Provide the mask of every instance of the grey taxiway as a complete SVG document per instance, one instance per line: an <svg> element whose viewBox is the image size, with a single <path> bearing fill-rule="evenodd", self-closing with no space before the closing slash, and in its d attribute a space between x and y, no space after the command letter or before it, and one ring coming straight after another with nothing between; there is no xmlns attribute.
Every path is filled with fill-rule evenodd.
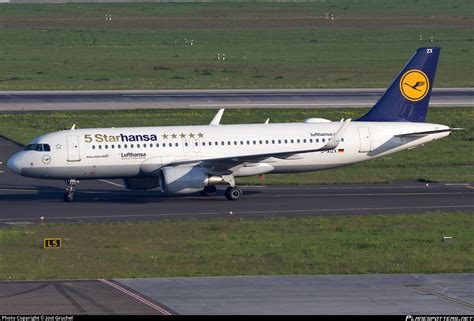
<svg viewBox="0 0 474 321"><path fill-rule="evenodd" d="M226 90L127 90L91 91L0 91L0 112L24 112L47 111L142 109L157 108L328 108L360 108L371 107L381 96L385 90L381 88L355 89L290 89ZM465 107L474 105L474 88L436 88L432 91L430 106L456 106Z"/></svg>
<svg viewBox="0 0 474 321"><path fill-rule="evenodd" d="M446 315L466 315L474 313L474 283L472 274L401 274L394 275L258 276L210 277L99 280L8 282L0 282L0 310L4 314L151 314L165 315L184 314L226 315L243 314L345 314Z"/></svg>

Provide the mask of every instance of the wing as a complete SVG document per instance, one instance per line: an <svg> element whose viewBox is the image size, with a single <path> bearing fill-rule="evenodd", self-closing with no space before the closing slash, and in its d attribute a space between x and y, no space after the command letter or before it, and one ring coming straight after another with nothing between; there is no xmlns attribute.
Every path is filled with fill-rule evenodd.
<svg viewBox="0 0 474 321"><path fill-rule="evenodd" d="M323 147L308 149L300 149L281 152L275 152L241 155L237 155L222 157L176 161L172 162L167 166L189 165L200 166L207 169L212 173L217 174L230 174L238 170L243 166L251 164L255 164L269 158L286 159L298 159L302 157L299 154L330 150L336 148L340 142L351 120L352 119L348 119L342 123L342 124L336 132Z"/></svg>

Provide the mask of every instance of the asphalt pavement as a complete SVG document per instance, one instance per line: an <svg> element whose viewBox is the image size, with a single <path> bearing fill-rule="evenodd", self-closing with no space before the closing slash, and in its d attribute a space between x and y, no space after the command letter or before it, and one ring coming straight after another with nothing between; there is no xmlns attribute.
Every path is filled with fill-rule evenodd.
<svg viewBox="0 0 474 321"><path fill-rule="evenodd" d="M93 110L143 109L164 108L329 108L364 108L373 106L385 90L380 88L358 89L285 89L231 90L139 90L79 91L0 91L0 112L4 113L19 112ZM432 93L430 106L458 106L463 107L474 106L474 88L435 88Z"/></svg>

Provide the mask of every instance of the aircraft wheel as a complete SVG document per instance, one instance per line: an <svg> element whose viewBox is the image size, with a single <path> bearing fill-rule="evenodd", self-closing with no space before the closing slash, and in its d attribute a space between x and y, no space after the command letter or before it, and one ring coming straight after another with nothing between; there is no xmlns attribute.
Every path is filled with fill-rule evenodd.
<svg viewBox="0 0 474 321"><path fill-rule="evenodd" d="M241 189L236 186L234 187L228 187L225 191L225 195L228 200L238 200L242 195L243 194Z"/></svg>
<svg viewBox="0 0 474 321"><path fill-rule="evenodd" d="M210 185L212 186L206 186L203 191L202 191L199 193L203 196L215 196L217 192L217 189L215 185Z"/></svg>
<svg viewBox="0 0 474 321"><path fill-rule="evenodd" d="M73 192L66 192L63 197L64 201L69 202L73 202L75 198L75 196Z"/></svg>

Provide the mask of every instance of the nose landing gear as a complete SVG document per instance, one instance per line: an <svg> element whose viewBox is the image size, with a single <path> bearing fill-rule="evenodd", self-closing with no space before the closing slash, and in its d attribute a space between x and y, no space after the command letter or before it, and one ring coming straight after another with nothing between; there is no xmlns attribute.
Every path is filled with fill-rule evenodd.
<svg viewBox="0 0 474 321"><path fill-rule="evenodd" d="M69 179L65 181L67 184L67 188L66 186L65 192L63 196L64 201L69 202L73 202L75 198L75 191L76 185L80 184L79 183L79 180L73 179Z"/></svg>

